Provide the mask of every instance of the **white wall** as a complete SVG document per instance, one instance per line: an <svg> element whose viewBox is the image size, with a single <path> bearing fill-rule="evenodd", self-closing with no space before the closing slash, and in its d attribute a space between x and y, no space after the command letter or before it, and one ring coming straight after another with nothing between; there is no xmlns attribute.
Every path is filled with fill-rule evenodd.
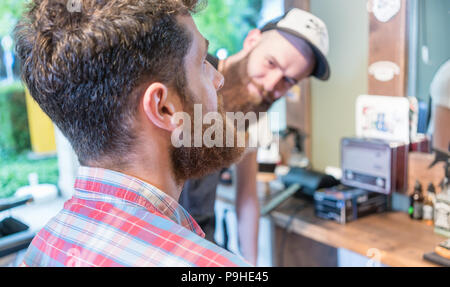
<svg viewBox="0 0 450 287"><path fill-rule="evenodd" d="M330 40L329 60L331 71L331 77L326 83L315 79L311 79L312 115L312 162L314 169L323 170L327 165L340 166L340 139L345 136L353 136L355 132L355 101L358 95L367 93L368 87L367 79L369 20L366 8L366 1L356 0L335 1L323 0L312 0L311 5L311 12L322 19L327 24Z"/></svg>
<svg viewBox="0 0 450 287"><path fill-rule="evenodd" d="M74 184L75 180L78 170L79 164L78 159L72 147L67 139L55 125L55 134L57 150L58 163L59 175L58 186L64 198L70 198L74 191Z"/></svg>

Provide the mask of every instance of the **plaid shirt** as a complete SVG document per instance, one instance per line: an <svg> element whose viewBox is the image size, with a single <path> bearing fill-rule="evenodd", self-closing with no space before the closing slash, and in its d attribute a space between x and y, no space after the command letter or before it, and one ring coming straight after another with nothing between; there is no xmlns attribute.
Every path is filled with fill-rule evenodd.
<svg viewBox="0 0 450 287"><path fill-rule="evenodd" d="M76 180L74 196L64 204L64 208L36 235L26 252L22 266L250 266L240 257L236 256L204 239L204 233L188 212L172 198L155 187L136 178L114 171L98 168L80 167L78 176Z"/></svg>

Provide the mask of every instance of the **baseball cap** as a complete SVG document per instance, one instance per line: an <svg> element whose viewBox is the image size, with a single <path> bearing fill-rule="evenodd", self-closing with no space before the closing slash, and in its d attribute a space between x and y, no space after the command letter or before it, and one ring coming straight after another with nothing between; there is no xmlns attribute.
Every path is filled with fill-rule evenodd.
<svg viewBox="0 0 450 287"><path fill-rule="evenodd" d="M294 7L281 17L276 18L263 26L260 30L263 32L275 29L295 47L298 47L299 38L307 42L310 46L316 58L316 65L312 73L313 76L321 80L328 80L330 73L329 65L326 57L329 50L329 40L327 28L325 24L321 19L306 11Z"/></svg>

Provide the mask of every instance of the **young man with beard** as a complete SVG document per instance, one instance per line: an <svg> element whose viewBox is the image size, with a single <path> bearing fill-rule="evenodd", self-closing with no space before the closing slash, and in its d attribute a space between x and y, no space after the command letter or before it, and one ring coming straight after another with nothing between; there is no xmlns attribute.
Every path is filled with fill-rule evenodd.
<svg viewBox="0 0 450 287"><path fill-rule="evenodd" d="M75 151L81 164L75 184L75 194L34 238L24 258L23 266L249 266L245 261L204 239L204 233L192 217L176 202L186 179L205 175L233 162L241 156L243 149L229 148L176 148L172 145L171 134L181 124L174 119L178 112L192 113L194 104L202 104L203 113L220 111L220 99L216 96L223 83L223 76L206 61L207 42L198 31L190 15L196 7L196 1L163 0L147 1L114 0L104 1L83 1L81 11L69 12L64 0L34 0L16 29L17 54L21 59L23 78L33 97L69 140Z"/></svg>
<svg viewBox="0 0 450 287"><path fill-rule="evenodd" d="M209 59L225 77L225 83L220 92L223 96L225 112L266 112L273 103L287 93L289 89L303 79L312 76L322 80L328 80L330 71L326 57L328 50L328 34L326 26L320 19L308 12L298 9L293 9L281 17L269 22L260 29L255 29L250 32L244 41L242 50L221 62L210 56ZM238 236L240 249L244 257L251 263L256 265L257 257L259 214L259 203L256 190L256 176L257 172L256 151L246 153L242 161L237 164L237 177L236 210L238 221ZM213 241L215 228L214 206L216 191L219 180L218 172L199 179L187 181L180 196L180 204L184 206L197 221L205 232L208 239Z"/></svg>

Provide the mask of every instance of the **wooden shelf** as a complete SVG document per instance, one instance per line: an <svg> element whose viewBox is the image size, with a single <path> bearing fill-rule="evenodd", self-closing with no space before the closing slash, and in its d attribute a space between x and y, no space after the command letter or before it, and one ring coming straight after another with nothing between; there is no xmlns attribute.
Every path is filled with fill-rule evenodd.
<svg viewBox="0 0 450 287"><path fill-rule="evenodd" d="M432 226L427 226L424 222L413 220L404 212L392 212L370 215L344 225L331 221L315 217L313 204L296 198L290 198L271 213L275 223L281 227L285 227L289 219L299 205L305 204L305 207L295 214L289 228L292 231L303 236L336 248L344 248L368 257L368 250L375 248L379 250L381 255L380 263L390 266L404 267L408 266L423 267L438 266L423 259L423 254L433 251L440 242L444 241L445 237L435 234Z"/></svg>

